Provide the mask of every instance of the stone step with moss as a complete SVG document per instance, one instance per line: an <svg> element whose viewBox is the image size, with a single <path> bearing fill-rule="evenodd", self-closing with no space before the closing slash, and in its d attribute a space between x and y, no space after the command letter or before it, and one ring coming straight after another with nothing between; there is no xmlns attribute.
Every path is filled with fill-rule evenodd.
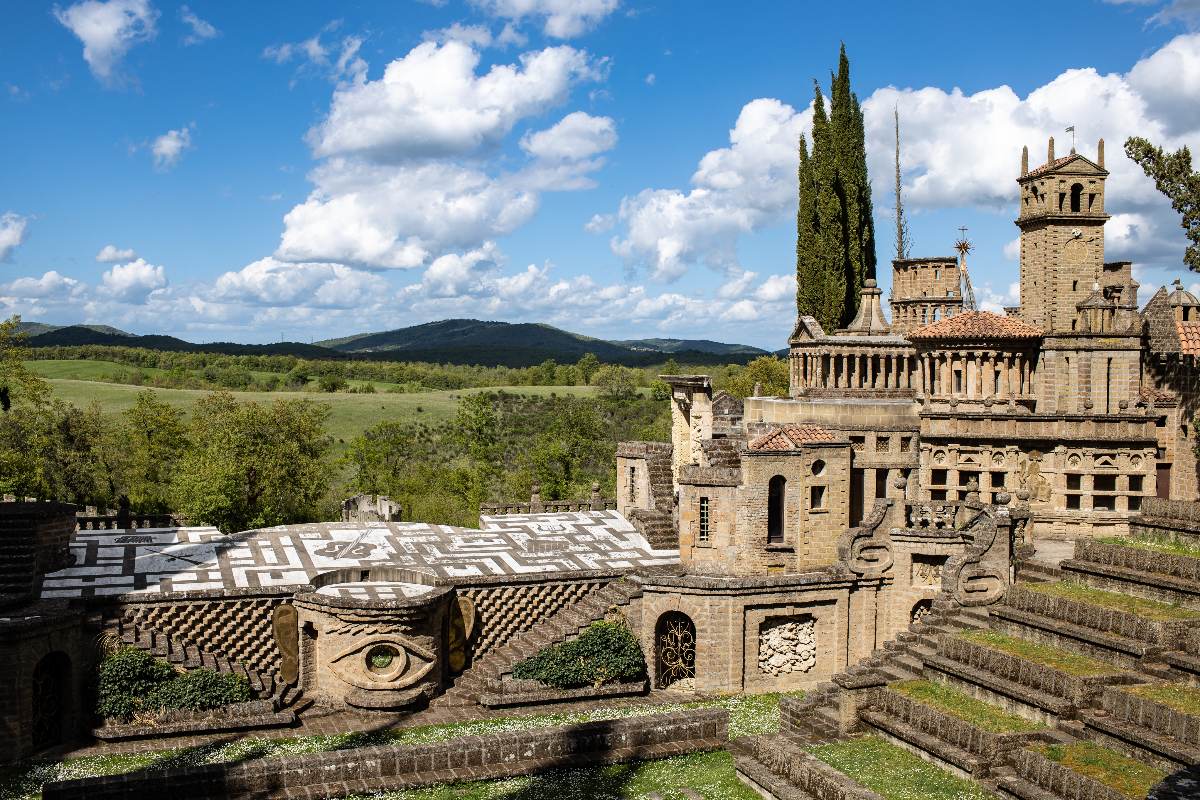
<svg viewBox="0 0 1200 800"><path fill-rule="evenodd" d="M1051 722L1089 704L1107 684L1132 682L1134 678L1112 664L1038 642L994 631L975 631L939 637L937 654L926 658L927 675L964 690L973 696L1000 704L1030 719Z"/></svg>
<svg viewBox="0 0 1200 800"><path fill-rule="evenodd" d="M1001 779L1000 788L1022 797L1029 796L1027 786L1032 785L1061 797L1124 798L1143 800L1151 788L1166 776L1167 772L1090 741L1076 741L1066 744L1037 744L1011 755L1015 777Z"/></svg>
<svg viewBox="0 0 1200 800"><path fill-rule="evenodd" d="M987 732L997 734L1026 733L1043 730L1047 727L1044 723L1030 720L1008 711L1001 707L975 698L947 684L928 680L913 680L890 684L890 689L916 702L931 706Z"/></svg>
<svg viewBox="0 0 1200 800"><path fill-rule="evenodd" d="M1081 718L1091 731L1088 738L1102 742L1130 756L1170 769L1200 763L1200 688L1176 683L1149 683L1107 688L1102 695L1099 708L1082 713Z"/></svg>
<svg viewBox="0 0 1200 800"><path fill-rule="evenodd" d="M1136 545L1130 540L1122 540L1081 538L1075 542L1074 557L1061 562L1059 568L1067 579L1099 589L1167 604L1200 609L1200 557Z"/></svg>
<svg viewBox="0 0 1200 800"><path fill-rule="evenodd" d="M876 736L865 736L811 747L808 751L815 757L886 800L984 800L994 796L978 783L952 774L901 747Z"/></svg>
<svg viewBox="0 0 1200 800"><path fill-rule="evenodd" d="M977 778L984 778L1003 763L1003 754L1026 744L1047 727L1043 723L1023 718L1000 707L969 696L964 692L942 683L925 680L910 680L893 683L878 692L868 708L860 711L860 718L870 732L879 732L929 757L936 762L956 769Z"/></svg>

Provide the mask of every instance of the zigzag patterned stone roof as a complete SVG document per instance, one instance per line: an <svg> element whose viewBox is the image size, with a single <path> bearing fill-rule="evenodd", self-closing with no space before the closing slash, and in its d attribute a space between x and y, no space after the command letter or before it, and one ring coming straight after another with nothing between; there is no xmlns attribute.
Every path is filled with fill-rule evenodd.
<svg viewBox="0 0 1200 800"><path fill-rule="evenodd" d="M986 311L965 311L913 330L907 335L910 340L985 339L1013 340L1042 338L1043 334L1041 329L1010 316L1005 316Z"/></svg>
<svg viewBox="0 0 1200 800"><path fill-rule="evenodd" d="M42 598L73 598L116 595L304 586L316 575L344 568L402 567L444 579L598 570L618 570L678 563L678 550L655 550L623 516L613 510L482 517L480 530L424 523L384 522L317 523L274 527L226 536L213 528L150 529L131 531L78 531L71 547L76 564L44 577ZM419 587L371 585L357 588L342 586L335 591L345 596L390 595L419 591Z"/></svg>

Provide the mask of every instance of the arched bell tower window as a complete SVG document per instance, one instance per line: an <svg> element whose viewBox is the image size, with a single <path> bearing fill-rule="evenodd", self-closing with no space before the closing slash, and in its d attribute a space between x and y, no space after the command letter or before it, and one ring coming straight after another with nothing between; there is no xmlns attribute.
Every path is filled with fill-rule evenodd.
<svg viewBox="0 0 1200 800"><path fill-rule="evenodd" d="M1083 185L1079 183L1072 184L1070 198L1070 210L1073 212L1077 212L1081 211L1081 198L1083 190Z"/></svg>
<svg viewBox="0 0 1200 800"><path fill-rule="evenodd" d="M768 544L784 542L784 502L786 491L786 479L779 474L770 479L768 490Z"/></svg>

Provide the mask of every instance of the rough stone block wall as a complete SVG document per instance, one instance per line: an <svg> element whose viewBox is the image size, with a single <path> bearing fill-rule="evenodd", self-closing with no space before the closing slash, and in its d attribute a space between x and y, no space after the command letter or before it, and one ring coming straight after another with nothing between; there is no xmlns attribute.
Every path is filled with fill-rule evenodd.
<svg viewBox="0 0 1200 800"><path fill-rule="evenodd" d="M297 756L261 759L229 765L213 765L49 783L43 790L45 800L137 800L157 800L165 795L181 800L215 797L338 797L348 794L412 788L445 782L511 777L554 768L662 757L718 748L728 739L728 712L723 709L696 709L683 712L583 724L569 727L466 737L436 744L375 746Z"/></svg>

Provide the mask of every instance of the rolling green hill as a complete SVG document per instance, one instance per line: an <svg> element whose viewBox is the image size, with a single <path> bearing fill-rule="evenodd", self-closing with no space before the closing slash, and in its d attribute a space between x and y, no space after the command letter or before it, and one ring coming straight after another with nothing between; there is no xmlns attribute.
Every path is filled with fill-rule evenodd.
<svg viewBox="0 0 1200 800"><path fill-rule="evenodd" d="M366 333L314 343L284 342L265 344L243 344L227 342L193 343L168 335L136 335L101 325L56 326L37 322L21 323L29 336L27 343L30 347L87 346L135 347L170 352L201 352L234 355L286 355L315 360L357 360L405 361L512 367L530 367L551 359L559 363L571 363L588 353L594 353L602 362L638 366L657 364L671 358L690 364L744 363L766 352L758 348L705 340L684 340L657 338L611 341L589 337L539 323L511 323L465 319L450 319L381 332Z"/></svg>

